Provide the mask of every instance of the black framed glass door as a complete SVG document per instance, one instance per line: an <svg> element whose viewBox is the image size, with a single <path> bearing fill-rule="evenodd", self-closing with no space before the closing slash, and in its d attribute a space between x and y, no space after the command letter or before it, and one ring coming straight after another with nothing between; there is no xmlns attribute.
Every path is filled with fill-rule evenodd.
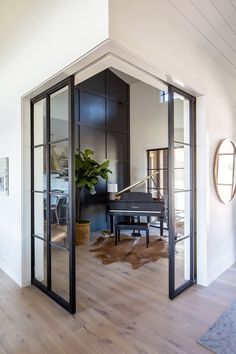
<svg viewBox="0 0 236 354"><path fill-rule="evenodd" d="M169 159L168 163L169 177L169 238L169 296L171 300L194 283L196 279L195 258L195 240L196 236L195 229L195 98L180 90L172 86L169 86L168 95L168 110L169 132Z"/></svg>
<svg viewBox="0 0 236 354"><path fill-rule="evenodd" d="M31 100L31 174L32 230L31 245L32 263L31 267L32 277L32 283L44 292L71 313L75 313L76 307L75 274L75 219L74 162L74 78L70 77L47 91Z"/></svg>

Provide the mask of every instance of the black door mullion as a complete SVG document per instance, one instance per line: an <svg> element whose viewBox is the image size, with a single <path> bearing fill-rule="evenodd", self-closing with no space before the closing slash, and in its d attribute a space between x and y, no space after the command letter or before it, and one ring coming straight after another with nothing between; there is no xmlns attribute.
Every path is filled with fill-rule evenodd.
<svg viewBox="0 0 236 354"><path fill-rule="evenodd" d="M191 243L192 258L191 267L191 274L193 282L197 281L196 280L196 268L197 270L196 261L196 99L192 97L191 101L190 118L190 123L191 129L190 133L191 141L191 187L192 191L191 196L191 230L192 234Z"/></svg>
<svg viewBox="0 0 236 354"><path fill-rule="evenodd" d="M169 86L168 95L168 139L169 143L168 145L169 149L168 160L168 199L169 221L169 298L172 299L174 298L175 278L175 231L174 208L174 92L172 86Z"/></svg>
<svg viewBox="0 0 236 354"><path fill-rule="evenodd" d="M46 227L47 233L46 237L47 243L47 290L50 291L51 289L51 242L50 244L51 238L51 209L50 204L51 206L50 185L50 143L49 145L50 139L50 98L49 94L46 98L46 215L47 229Z"/></svg>
<svg viewBox="0 0 236 354"><path fill-rule="evenodd" d="M75 118L74 95L75 91L74 84L74 76L70 77L68 88L69 88L68 95L69 93L69 106L68 104L69 112L69 140L70 144L69 153L69 164L70 178L69 183L70 187L69 194L69 218L70 216L69 225L69 265L70 283L69 294L71 307L70 312L72 313L76 313L76 300L75 296L76 292L76 271L75 273L76 265L75 242L75 229L76 209L75 194L76 196L75 177L75 164L74 160L75 152L75 130Z"/></svg>
<svg viewBox="0 0 236 354"><path fill-rule="evenodd" d="M34 236L33 238L34 232L34 193L34 169L34 119L34 106L32 102L31 101L30 108L31 129L31 284L35 278L35 249Z"/></svg>

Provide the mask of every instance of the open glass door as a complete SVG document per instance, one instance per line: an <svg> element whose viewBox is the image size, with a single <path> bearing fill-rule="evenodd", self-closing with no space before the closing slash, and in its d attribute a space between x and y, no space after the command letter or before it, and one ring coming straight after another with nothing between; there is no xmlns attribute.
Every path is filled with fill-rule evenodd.
<svg viewBox="0 0 236 354"><path fill-rule="evenodd" d="M71 313L75 313L76 307L75 278L75 243L74 239L75 217L74 166L74 97L74 79L70 77L47 91L31 100L31 179L32 193L31 197L32 205L32 235L31 239L32 255L32 283L44 292Z"/></svg>
<svg viewBox="0 0 236 354"><path fill-rule="evenodd" d="M195 98L172 86L169 86L168 97L169 137L169 159L168 163L169 177L169 253L169 296L171 300L194 283L196 278L195 261L195 239L196 235L195 230Z"/></svg>

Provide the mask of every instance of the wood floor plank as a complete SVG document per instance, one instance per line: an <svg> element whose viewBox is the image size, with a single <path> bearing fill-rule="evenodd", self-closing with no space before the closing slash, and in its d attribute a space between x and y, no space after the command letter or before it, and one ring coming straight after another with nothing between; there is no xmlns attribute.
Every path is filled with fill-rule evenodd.
<svg viewBox="0 0 236 354"><path fill-rule="evenodd" d="M146 265L137 270L133 270L129 264L119 263L104 265L89 251L88 246L77 247L77 313L72 316L33 286L21 289L0 270L0 353L9 354L45 353L70 354L76 353L83 354L187 354L206 354L210 352L196 342L199 338L230 304L236 298L236 265L232 267L207 288L194 285L173 301L168 300L168 260L160 260L154 263ZM61 272L62 280L65 274ZM59 280L60 273L56 275Z"/></svg>

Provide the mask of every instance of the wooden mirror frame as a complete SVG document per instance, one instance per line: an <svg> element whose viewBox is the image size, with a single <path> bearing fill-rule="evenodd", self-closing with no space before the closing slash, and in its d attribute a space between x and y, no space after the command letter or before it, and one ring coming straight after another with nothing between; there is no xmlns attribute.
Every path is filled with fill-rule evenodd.
<svg viewBox="0 0 236 354"><path fill-rule="evenodd" d="M233 193L232 191L231 199L227 201L224 201L220 195L218 187L218 173L219 155L220 149L222 145L225 141L227 141L231 143L234 149L234 157L233 168L235 172L235 167L236 151L236 147L232 140L228 139L224 139L222 140L221 140L216 149L214 160L214 171L213 176L214 174L214 180L215 190L217 195L219 199L223 204L227 204L231 202L234 197L236 193L236 182L233 182L235 185L231 187L234 188ZM235 181L235 177L234 175L234 179Z"/></svg>

